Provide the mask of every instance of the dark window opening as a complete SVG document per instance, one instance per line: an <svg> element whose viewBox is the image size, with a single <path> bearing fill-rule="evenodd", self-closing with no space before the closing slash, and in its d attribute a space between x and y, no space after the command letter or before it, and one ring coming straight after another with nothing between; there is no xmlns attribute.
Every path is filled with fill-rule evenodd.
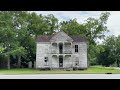
<svg viewBox="0 0 120 90"><path fill-rule="evenodd" d="M47 62L47 60L44 61Z"/></svg>
<svg viewBox="0 0 120 90"><path fill-rule="evenodd" d="M45 59L48 59L48 57L45 57Z"/></svg>
<svg viewBox="0 0 120 90"><path fill-rule="evenodd" d="M63 44L61 42L59 45L59 53L61 53L62 55L63 51Z"/></svg>
<svg viewBox="0 0 120 90"><path fill-rule="evenodd" d="M45 64L46 65L48 65L48 57L46 57L44 58Z"/></svg>
<svg viewBox="0 0 120 90"><path fill-rule="evenodd" d="M75 45L75 52L78 52L78 45Z"/></svg>
<svg viewBox="0 0 120 90"><path fill-rule="evenodd" d="M59 67L63 67L63 56L59 56Z"/></svg>

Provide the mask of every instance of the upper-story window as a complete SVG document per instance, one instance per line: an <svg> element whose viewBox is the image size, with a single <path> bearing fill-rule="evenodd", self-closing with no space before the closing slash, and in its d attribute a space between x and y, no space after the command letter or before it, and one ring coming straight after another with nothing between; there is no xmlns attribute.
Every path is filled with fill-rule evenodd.
<svg viewBox="0 0 120 90"><path fill-rule="evenodd" d="M75 45L75 52L78 52L78 45Z"/></svg>

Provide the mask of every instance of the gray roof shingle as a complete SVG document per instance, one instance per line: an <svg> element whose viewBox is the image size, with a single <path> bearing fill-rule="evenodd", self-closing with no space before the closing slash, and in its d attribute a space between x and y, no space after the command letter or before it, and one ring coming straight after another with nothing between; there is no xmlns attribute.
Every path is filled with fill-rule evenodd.
<svg viewBox="0 0 120 90"><path fill-rule="evenodd" d="M86 36L81 36L75 35L77 36L70 36L73 40L73 42L88 42L86 38L84 37Z"/></svg>
<svg viewBox="0 0 120 90"><path fill-rule="evenodd" d="M37 37L37 42L49 42L52 37L52 36L47 35L49 36L45 35L41 35Z"/></svg>
<svg viewBox="0 0 120 90"><path fill-rule="evenodd" d="M49 42L50 40L53 36L54 35L41 35L37 37L37 42ZM73 40L73 42L87 42L87 39L83 36L70 36Z"/></svg>

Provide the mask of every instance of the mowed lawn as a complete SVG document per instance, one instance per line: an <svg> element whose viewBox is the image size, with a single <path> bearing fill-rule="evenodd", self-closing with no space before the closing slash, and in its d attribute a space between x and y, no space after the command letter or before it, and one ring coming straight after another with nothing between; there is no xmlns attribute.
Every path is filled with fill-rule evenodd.
<svg viewBox="0 0 120 90"><path fill-rule="evenodd" d="M24 69L9 69L11 70L4 69L0 69L0 74L54 74L59 73L57 74L62 73L69 73L73 74L78 73L120 73L120 70L117 70L111 67L106 67L96 66L92 66L90 67L86 70L77 70L73 71L73 70L68 71L64 70L43 70L29 69L28 68Z"/></svg>

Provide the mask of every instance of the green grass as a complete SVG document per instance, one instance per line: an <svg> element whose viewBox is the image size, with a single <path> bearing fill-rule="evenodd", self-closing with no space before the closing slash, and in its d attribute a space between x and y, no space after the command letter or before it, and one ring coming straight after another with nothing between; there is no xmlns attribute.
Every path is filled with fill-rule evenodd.
<svg viewBox="0 0 120 90"><path fill-rule="evenodd" d="M35 73L39 74L43 74L47 73L45 74L49 73L47 74L54 73L74 73L72 74L77 73L120 73L120 70L116 70L111 67L106 67L96 66L92 66L90 67L86 70L80 70L72 71L74 70L69 71L63 70L42 70L30 69L26 68L28 69L9 69L11 70L4 69L0 69L0 74L37 74Z"/></svg>

